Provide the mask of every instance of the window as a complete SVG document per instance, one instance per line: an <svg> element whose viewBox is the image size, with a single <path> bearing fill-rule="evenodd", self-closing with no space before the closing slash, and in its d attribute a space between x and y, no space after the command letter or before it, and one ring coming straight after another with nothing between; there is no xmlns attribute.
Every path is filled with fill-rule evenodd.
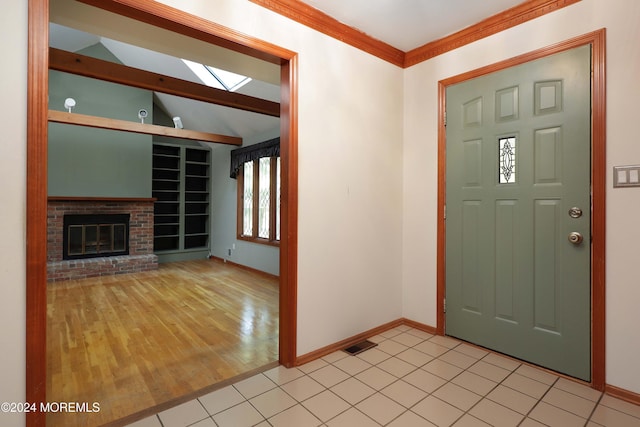
<svg viewBox="0 0 640 427"><path fill-rule="evenodd" d="M238 182L238 219L237 223L238 239L247 240L259 243L278 245L280 240L280 157L261 157L243 163L237 176Z"/></svg>
<svg viewBox="0 0 640 427"><path fill-rule="evenodd" d="M514 137L499 138L499 184L505 184L516 183L516 138Z"/></svg>
<svg viewBox="0 0 640 427"><path fill-rule="evenodd" d="M182 60L205 85L230 92L234 92L252 80L250 77L245 76L234 73L210 66L183 59Z"/></svg>

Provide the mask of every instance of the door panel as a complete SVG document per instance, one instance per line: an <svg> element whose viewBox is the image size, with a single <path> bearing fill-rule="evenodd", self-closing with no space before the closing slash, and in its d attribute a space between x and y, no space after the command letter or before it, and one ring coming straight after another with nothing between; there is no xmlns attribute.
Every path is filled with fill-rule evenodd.
<svg viewBox="0 0 640 427"><path fill-rule="evenodd" d="M590 379L590 221L590 46L584 46L447 87L446 264L446 333L453 336L586 380ZM571 243L567 238L570 232L580 232L585 240L581 243ZM573 206L582 208L583 215L575 219L567 213Z"/></svg>
<svg viewBox="0 0 640 427"><path fill-rule="evenodd" d="M496 318L503 321L516 322L515 312L514 295L515 270L514 266L515 260L515 251L517 247L518 205L518 200L497 200L496 205L496 255L495 259L496 267L496 278L495 282L496 290Z"/></svg>
<svg viewBox="0 0 640 427"><path fill-rule="evenodd" d="M560 329L557 324L559 315L557 311L559 297L558 292L560 288L556 246L559 241L557 237L559 230L560 214L559 200L536 200L534 207L534 218L536 232L534 238L534 269L535 273L534 282L534 327L540 331L556 332Z"/></svg>
<svg viewBox="0 0 640 427"><path fill-rule="evenodd" d="M480 215L482 208L480 201L464 201L463 207L462 226L463 232L463 251L462 255L463 265L462 290L462 303L465 310L479 314L483 312L482 295L482 291L476 279L481 273L481 260L479 256L481 241Z"/></svg>

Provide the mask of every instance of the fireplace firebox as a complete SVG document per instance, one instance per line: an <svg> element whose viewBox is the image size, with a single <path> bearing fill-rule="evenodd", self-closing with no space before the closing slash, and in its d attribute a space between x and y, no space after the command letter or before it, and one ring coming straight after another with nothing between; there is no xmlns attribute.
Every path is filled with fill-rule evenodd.
<svg viewBox="0 0 640 427"><path fill-rule="evenodd" d="M70 260L125 255L129 255L129 228L130 214L84 214L80 215L68 214L63 217L63 260Z"/></svg>

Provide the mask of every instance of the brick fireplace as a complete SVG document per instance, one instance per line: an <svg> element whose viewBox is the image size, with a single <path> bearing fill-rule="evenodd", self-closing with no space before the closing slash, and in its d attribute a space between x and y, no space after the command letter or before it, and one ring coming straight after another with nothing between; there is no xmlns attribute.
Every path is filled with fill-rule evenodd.
<svg viewBox="0 0 640 427"><path fill-rule="evenodd" d="M154 225L153 216L155 199L113 198L98 198L50 197L48 201L47 224L47 276L49 282L137 272L156 269L158 265L157 257L153 252L153 241ZM63 259L64 245L64 216L82 216L99 215L103 216L128 215L128 254L111 256L96 256L79 259Z"/></svg>

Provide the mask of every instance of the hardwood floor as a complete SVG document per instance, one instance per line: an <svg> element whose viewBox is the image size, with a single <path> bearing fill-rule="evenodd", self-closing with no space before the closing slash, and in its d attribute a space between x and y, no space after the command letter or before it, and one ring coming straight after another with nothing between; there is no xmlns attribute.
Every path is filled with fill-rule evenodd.
<svg viewBox="0 0 640 427"><path fill-rule="evenodd" d="M48 285L47 340L47 401L52 402L77 402L100 403L100 412L48 413L47 427L100 426L193 393L223 381L278 361L278 279L215 260L204 260L163 264L156 271L107 277L67 281Z"/></svg>

